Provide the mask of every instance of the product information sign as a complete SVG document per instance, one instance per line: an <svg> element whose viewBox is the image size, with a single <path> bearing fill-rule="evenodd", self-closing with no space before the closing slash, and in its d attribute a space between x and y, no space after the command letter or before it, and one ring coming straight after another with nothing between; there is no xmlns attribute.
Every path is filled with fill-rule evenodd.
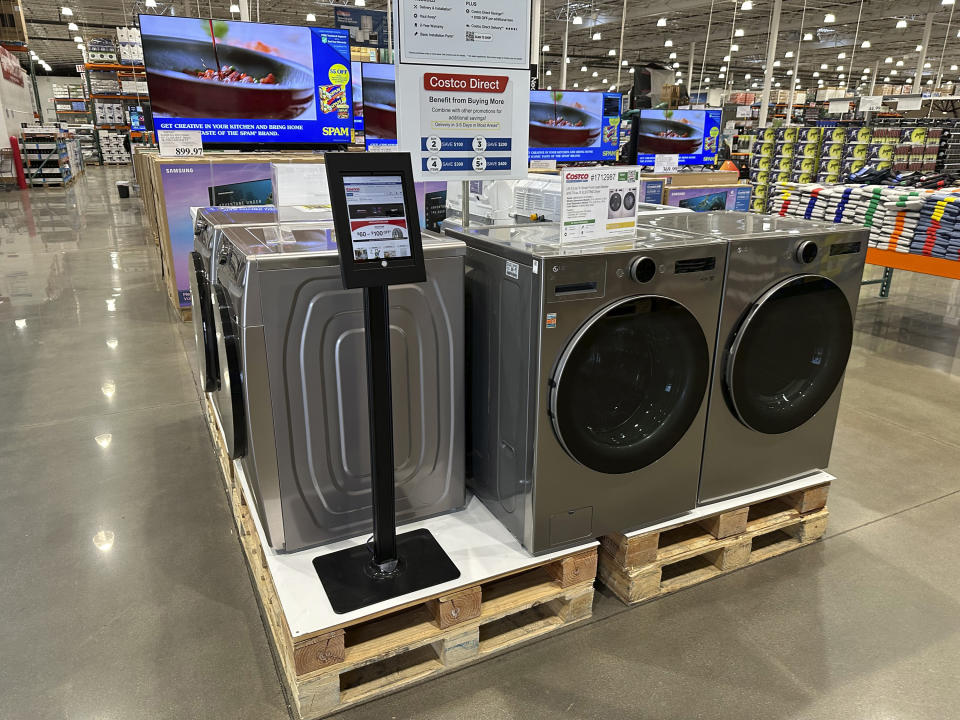
<svg viewBox="0 0 960 720"><path fill-rule="evenodd" d="M203 155L202 132L198 130L194 131L180 130L157 130L159 153L162 157L198 157Z"/></svg>
<svg viewBox="0 0 960 720"><path fill-rule="evenodd" d="M639 167L610 167L606 168L570 168L561 172L561 241L628 235L635 233L637 204L640 196L640 176Z"/></svg>
<svg viewBox="0 0 960 720"><path fill-rule="evenodd" d="M850 99L841 99L839 100L830 100L828 104L828 108L827 112L830 114L840 114L849 112Z"/></svg>
<svg viewBox="0 0 960 720"><path fill-rule="evenodd" d="M401 0L395 3L394 19L399 31L399 62L456 65L471 67L509 68L526 70L524 87L529 90L529 57L531 5L529 0L468 0L450 3L445 0Z"/></svg>
<svg viewBox="0 0 960 720"><path fill-rule="evenodd" d="M679 171L680 164L678 154L658 154L654 156L654 173L660 174L663 173L675 173Z"/></svg>
<svg viewBox="0 0 960 720"><path fill-rule="evenodd" d="M897 111L921 110L922 106L922 95L916 95L900 98L897 101Z"/></svg>
<svg viewBox="0 0 960 720"><path fill-rule="evenodd" d="M859 109L861 112L868 111L878 111L883 109L883 96L861 96L859 103Z"/></svg>
<svg viewBox="0 0 960 720"><path fill-rule="evenodd" d="M397 130L399 147L412 153L414 177L417 181L438 180L504 179L525 177L527 171L529 100L528 79L529 71L484 69L472 71L467 68L400 64L397 70Z"/></svg>

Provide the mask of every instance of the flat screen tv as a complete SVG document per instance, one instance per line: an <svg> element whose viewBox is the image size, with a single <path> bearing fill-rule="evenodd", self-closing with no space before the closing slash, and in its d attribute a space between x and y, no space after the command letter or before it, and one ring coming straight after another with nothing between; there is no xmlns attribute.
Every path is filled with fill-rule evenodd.
<svg viewBox="0 0 960 720"><path fill-rule="evenodd" d="M598 162L615 160L619 144L619 128L622 98L619 93L579 91L563 91L533 90L530 97L529 140L529 159L555 160L559 162Z"/></svg>
<svg viewBox="0 0 960 720"><path fill-rule="evenodd" d="M722 110L662 110L642 109L640 113L637 142L638 165L654 165L656 154L678 154L679 165L712 165L719 149Z"/></svg>
<svg viewBox="0 0 960 720"><path fill-rule="evenodd" d="M351 70L352 100L353 125L355 136L364 132L362 100L362 74L361 70L362 62L358 61L351 61Z"/></svg>
<svg viewBox="0 0 960 720"><path fill-rule="evenodd" d="M349 38L346 30L140 14L141 36L155 130L201 130L205 144L223 147L318 147L351 143L353 132Z"/></svg>
<svg viewBox="0 0 960 720"><path fill-rule="evenodd" d="M363 62L361 66L363 128L366 146L383 145L397 145L395 68L393 64Z"/></svg>
<svg viewBox="0 0 960 720"><path fill-rule="evenodd" d="M273 184L271 178L261 179L208 187L208 195L211 206L254 206L271 205L273 201Z"/></svg>

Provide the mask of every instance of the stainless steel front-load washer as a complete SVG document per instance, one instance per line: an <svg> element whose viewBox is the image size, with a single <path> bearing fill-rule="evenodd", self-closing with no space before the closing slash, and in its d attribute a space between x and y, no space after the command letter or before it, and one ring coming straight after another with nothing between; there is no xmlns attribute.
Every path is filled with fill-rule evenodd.
<svg viewBox="0 0 960 720"><path fill-rule="evenodd" d="M227 228L223 235L223 260L214 286L219 360L224 375L215 402L231 456L240 458L271 546L287 552L369 532L372 525L362 292L343 289L333 229L321 224L282 228L286 241L269 243L277 228ZM390 288L397 521L403 523L450 511L464 506L463 243L425 231L423 237L427 282Z"/></svg>
<svg viewBox="0 0 960 720"><path fill-rule="evenodd" d="M695 507L709 380L726 251L724 242L671 231L640 231L622 238L559 244L559 227L553 224L455 230L449 223L445 231L467 242L469 463L468 484L502 522L533 554L549 551L615 531L623 531L683 513Z"/></svg>
<svg viewBox="0 0 960 720"><path fill-rule="evenodd" d="M219 264L214 261L224 228L240 226L277 226L278 216L275 206L254 206L220 207L212 206L198 209L194 226L194 249L189 258L189 278L191 294L192 316L197 352L198 374L203 391L212 393L220 384L220 372L217 363L216 343L213 331L213 304L211 298L211 285L215 283ZM287 220L282 224L308 221L330 220L330 212L310 213L294 208L284 208L281 216Z"/></svg>
<svg viewBox="0 0 960 720"><path fill-rule="evenodd" d="M828 465L845 370L852 343L854 321L869 234L865 228L748 213L717 212L667 216L647 220L647 224L726 239L730 245L707 422L699 495L701 504L781 483Z"/></svg>

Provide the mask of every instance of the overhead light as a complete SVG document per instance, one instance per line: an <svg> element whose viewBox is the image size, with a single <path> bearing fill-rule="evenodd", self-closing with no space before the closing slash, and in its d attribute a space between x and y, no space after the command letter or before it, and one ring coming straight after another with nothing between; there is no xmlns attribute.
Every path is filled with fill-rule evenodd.
<svg viewBox="0 0 960 720"><path fill-rule="evenodd" d="M739 45L737 44L732 44L730 48L730 52L738 52L739 50Z"/></svg>
<svg viewBox="0 0 960 720"><path fill-rule="evenodd" d="M724 72L727 70L727 66L725 65L724 65L720 67L720 71L723 72Z"/></svg>
<svg viewBox="0 0 960 720"><path fill-rule="evenodd" d="M26 318L15 319L15 325L18 330L26 329L28 323Z"/></svg>
<svg viewBox="0 0 960 720"><path fill-rule="evenodd" d="M94 438L98 445L103 448L107 448L111 444L112 438L112 434L108 433L105 433L98 435Z"/></svg>
<svg viewBox="0 0 960 720"><path fill-rule="evenodd" d="M149 8L156 8L157 6L156 0L145 0L145 6Z"/></svg>
<svg viewBox="0 0 960 720"><path fill-rule="evenodd" d="M751 86L752 88L756 88L758 87L758 83L757 82L753 82Z"/></svg>
<svg viewBox="0 0 960 720"><path fill-rule="evenodd" d="M844 73L840 73L838 76L839 79L843 79L845 78L845 74Z"/></svg>
<svg viewBox="0 0 960 720"><path fill-rule="evenodd" d="M79 29L77 24L73 22L69 22L67 27L69 32L70 31L78 31Z"/></svg>
<svg viewBox="0 0 960 720"><path fill-rule="evenodd" d="M886 83L890 83L891 82L891 78L888 76L884 78L884 82Z"/></svg>
<svg viewBox="0 0 960 720"><path fill-rule="evenodd" d="M76 43L81 43L83 42L83 38L81 36L77 35L78 36L74 36L73 41Z"/></svg>
<svg viewBox="0 0 960 720"><path fill-rule="evenodd" d="M725 78L725 74L721 72L722 73L718 73L718 78Z"/></svg>
<svg viewBox="0 0 960 720"><path fill-rule="evenodd" d="M623 60L621 64L621 65L625 67L629 64L627 60Z"/></svg>
<svg viewBox="0 0 960 720"><path fill-rule="evenodd" d="M891 75L896 76L898 75L898 71L894 69L895 70L891 70L890 73Z"/></svg>
<svg viewBox="0 0 960 720"><path fill-rule="evenodd" d="M609 91L611 91L611 92L616 90L616 85L612 84L609 87Z"/></svg>
<svg viewBox="0 0 960 720"><path fill-rule="evenodd" d="M742 11L747 11L752 10L753 6L753 4L751 0L746 0L742 3L741 8Z"/></svg>
<svg viewBox="0 0 960 720"><path fill-rule="evenodd" d="M78 43L77 46L78 49L83 50L85 49L85 47L82 43Z"/></svg>
<svg viewBox="0 0 960 720"><path fill-rule="evenodd" d="M607 84L608 82L609 81L605 78L604 78L601 80L602 84Z"/></svg>
<svg viewBox="0 0 960 720"><path fill-rule="evenodd" d="M844 70L844 66L843 65L839 65L834 69L839 72Z"/></svg>
<svg viewBox="0 0 960 720"><path fill-rule="evenodd" d="M897 29L903 29L907 27L908 25L907 21L903 19L901 19L897 21L896 26Z"/></svg>
<svg viewBox="0 0 960 720"><path fill-rule="evenodd" d="M941 4L944 5L953 5L955 4L955 0L941 0Z"/></svg>
<svg viewBox="0 0 960 720"><path fill-rule="evenodd" d="M594 32L592 35L592 40L596 41L601 39L601 33L599 32Z"/></svg>
<svg viewBox="0 0 960 720"><path fill-rule="evenodd" d="M673 47L673 41L669 39L666 39L664 43L664 47Z"/></svg>
<svg viewBox="0 0 960 720"><path fill-rule="evenodd" d="M842 52L837 55L838 60L839 59L845 59L846 57L846 53L844 52Z"/></svg>
<svg viewBox="0 0 960 720"><path fill-rule="evenodd" d="M570 62L570 58L571 57L567 56L565 58L565 64L569 64Z"/></svg>
<svg viewBox="0 0 960 720"><path fill-rule="evenodd" d="M950 66L950 70L953 71L957 71L958 69L958 65L955 64Z"/></svg>
<svg viewBox="0 0 960 720"><path fill-rule="evenodd" d="M365 0L354 0L354 5L360 7L365 7L366 3Z"/></svg>
<svg viewBox="0 0 960 720"><path fill-rule="evenodd" d="M552 85L548 85L547 88L547 90L552 90Z"/></svg>
<svg viewBox="0 0 960 720"><path fill-rule="evenodd" d="M746 80L750 80L751 79L751 75L752 74L748 73L744 75L744 79Z"/></svg>
<svg viewBox="0 0 960 720"><path fill-rule="evenodd" d="M806 41L811 41L814 39L812 33L805 33L803 36L803 40Z"/></svg>
<svg viewBox="0 0 960 720"><path fill-rule="evenodd" d="M898 60L895 64L896 67L903 67L904 63L904 61L902 60Z"/></svg>
<svg viewBox="0 0 960 720"><path fill-rule="evenodd" d="M777 82L773 85L776 87L780 87L781 85L781 83L779 82Z"/></svg>
<svg viewBox="0 0 960 720"><path fill-rule="evenodd" d="M730 55L726 55L723 57L723 61L725 62L729 62L731 58Z"/></svg>
<svg viewBox="0 0 960 720"><path fill-rule="evenodd" d="M915 49L916 52L919 52L923 50L923 46L922 44L918 44Z"/></svg>
<svg viewBox="0 0 960 720"><path fill-rule="evenodd" d="M667 58L672 60L677 58L677 53L675 52L671 52Z"/></svg>
<svg viewBox="0 0 960 720"><path fill-rule="evenodd" d="M703 81L706 83L710 83L711 81L712 80L708 77Z"/></svg>
<svg viewBox="0 0 960 720"><path fill-rule="evenodd" d="M575 15L572 20L572 24L577 25L581 25L583 22L583 18L579 15Z"/></svg>
<svg viewBox="0 0 960 720"><path fill-rule="evenodd" d="M238 4L234 3L229 6L229 12L232 13L238 13L240 12L240 8Z"/></svg>
<svg viewBox="0 0 960 720"><path fill-rule="evenodd" d="M869 40L864 40L861 45L861 48L866 49L871 47L871 44Z"/></svg>
<svg viewBox="0 0 960 720"><path fill-rule="evenodd" d="M656 26L659 27L666 27L667 23L667 19L664 17L662 17L657 20Z"/></svg>
<svg viewBox="0 0 960 720"><path fill-rule="evenodd" d="M933 84L933 80L931 79L926 82L927 85L931 85Z"/></svg>
<svg viewBox="0 0 960 720"><path fill-rule="evenodd" d="M930 62L926 62L923 67L926 69L930 69L931 68L931 64Z"/></svg>
<svg viewBox="0 0 960 720"><path fill-rule="evenodd" d="M64 6L62 7L61 8L61 15L66 16L72 16L73 12L71 8Z"/></svg>
<svg viewBox="0 0 960 720"><path fill-rule="evenodd" d="M545 73L546 76L551 76L552 74L552 70L547 69Z"/></svg>
<svg viewBox="0 0 960 720"><path fill-rule="evenodd" d="M824 23L834 23L836 20L835 14L831 13L827 13L824 17Z"/></svg>
<svg viewBox="0 0 960 720"><path fill-rule="evenodd" d="M819 77L820 74L819 71L814 71L811 75L815 78Z"/></svg>
<svg viewBox="0 0 960 720"><path fill-rule="evenodd" d="M598 72L593 70L592 77L598 77Z"/></svg>
<svg viewBox="0 0 960 720"><path fill-rule="evenodd" d="M786 74L789 76L791 76L793 75L793 71L792 69L788 69Z"/></svg>
<svg viewBox="0 0 960 720"><path fill-rule="evenodd" d="M114 382L110 381L105 381L101 386L101 391L103 395L109 399L115 395L116 391L116 386Z"/></svg>
<svg viewBox="0 0 960 720"><path fill-rule="evenodd" d="M787 51L785 54L785 58L790 58L794 57L794 55L793 51Z"/></svg>
<svg viewBox="0 0 960 720"><path fill-rule="evenodd" d="M682 71L679 71L679 70L675 72L675 76L677 76L678 77L683 75Z"/></svg>
<svg viewBox="0 0 960 720"><path fill-rule="evenodd" d="M579 87L579 83L578 82L574 82L573 85L574 88L578 88Z"/></svg>
<svg viewBox="0 0 960 720"><path fill-rule="evenodd" d="M825 63L822 63L820 67L821 70L827 70L829 66Z"/></svg>
<svg viewBox="0 0 960 720"><path fill-rule="evenodd" d="M871 69L869 68L864 68L863 71L864 74L869 74L871 71Z"/></svg>
<svg viewBox="0 0 960 720"><path fill-rule="evenodd" d="M889 56L884 59L885 64L889 64L893 62L893 58Z"/></svg>
<svg viewBox="0 0 960 720"><path fill-rule="evenodd" d="M306 22L316 22L316 18L315 14L309 12L306 16Z"/></svg>
<svg viewBox="0 0 960 720"><path fill-rule="evenodd" d="M671 66L675 69L680 67L680 63L678 62L674 62Z"/></svg>
<svg viewBox="0 0 960 720"><path fill-rule="evenodd" d="M868 76L866 75L862 75L860 79L863 81L868 79Z"/></svg>
<svg viewBox="0 0 960 720"><path fill-rule="evenodd" d="M779 60L775 60L773 64L773 67L780 67L781 65L781 64Z"/></svg>
<svg viewBox="0 0 960 720"><path fill-rule="evenodd" d="M586 72L588 71L588 67L586 65L582 65L580 69L581 72Z"/></svg>
<svg viewBox="0 0 960 720"><path fill-rule="evenodd" d="M629 71L630 74L634 74L635 72L635 68L631 67Z"/></svg>
<svg viewBox="0 0 960 720"><path fill-rule="evenodd" d="M93 540L94 545L100 550L105 552L110 550L114 544L115 534L111 531L100 530L94 535Z"/></svg>
<svg viewBox="0 0 960 720"><path fill-rule="evenodd" d="M31 50L30 51L30 56L35 59L39 56L37 54L35 51Z"/></svg>
<svg viewBox="0 0 960 720"><path fill-rule="evenodd" d="M548 44L544 44L542 48L542 52L549 52L550 50L550 45Z"/></svg>
<svg viewBox="0 0 960 720"><path fill-rule="evenodd" d="M608 54L608 56L615 56L616 54L616 50L614 49L609 49Z"/></svg>

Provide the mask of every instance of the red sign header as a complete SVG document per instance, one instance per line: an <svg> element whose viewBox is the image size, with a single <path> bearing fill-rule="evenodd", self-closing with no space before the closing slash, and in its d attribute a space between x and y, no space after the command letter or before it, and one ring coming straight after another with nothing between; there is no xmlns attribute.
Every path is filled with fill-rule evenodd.
<svg viewBox="0 0 960 720"><path fill-rule="evenodd" d="M439 73L428 72L423 75L424 90L482 93L503 93L507 90L508 76L503 76Z"/></svg>

